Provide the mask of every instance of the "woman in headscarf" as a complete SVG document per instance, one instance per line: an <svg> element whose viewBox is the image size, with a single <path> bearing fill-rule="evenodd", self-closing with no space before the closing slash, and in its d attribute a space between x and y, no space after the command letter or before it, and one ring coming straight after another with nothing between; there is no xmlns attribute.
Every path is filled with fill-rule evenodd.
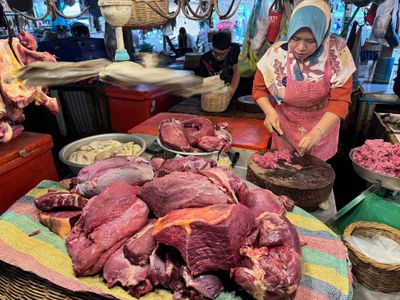
<svg viewBox="0 0 400 300"><path fill-rule="evenodd" d="M344 40L329 33L330 25L330 8L323 0L305 0L294 9L289 26L287 39L276 43L268 50L259 62L253 86L253 98L262 109L266 116L264 124L272 134L272 148L280 149L287 148L286 144L279 139L274 129L280 134L284 133L295 146L296 144L301 154L308 152L326 161L337 153L340 122L346 116L351 99L352 83L352 74L355 70L354 62Z"/></svg>

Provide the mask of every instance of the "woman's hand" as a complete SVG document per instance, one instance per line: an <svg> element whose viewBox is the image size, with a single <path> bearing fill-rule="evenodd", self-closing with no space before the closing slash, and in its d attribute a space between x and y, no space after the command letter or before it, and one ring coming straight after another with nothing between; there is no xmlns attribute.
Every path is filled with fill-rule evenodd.
<svg viewBox="0 0 400 300"><path fill-rule="evenodd" d="M322 138L323 135L321 131L315 128L313 128L299 143L298 148L301 155L303 155L308 152L311 151L312 148L317 145Z"/></svg>
<svg viewBox="0 0 400 300"><path fill-rule="evenodd" d="M271 133L275 130L272 129L274 128L280 133L278 134L283 134L283 132L280 126L279 116L275 109L272 106L265 110L265 113L266 117L264 123L264 124L269 132Z"/></svg>

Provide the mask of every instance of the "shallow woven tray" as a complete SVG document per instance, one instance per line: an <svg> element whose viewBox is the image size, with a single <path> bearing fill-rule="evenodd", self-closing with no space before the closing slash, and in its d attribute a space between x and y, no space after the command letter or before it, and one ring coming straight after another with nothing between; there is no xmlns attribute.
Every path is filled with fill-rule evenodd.
<svg viewBox="0 0 400 300"><path fill-rule="evenodd" d="M368 257L353 247L344 239L344 245L348 248L349 256L352 266L352 271L356 280L363 285L372 290L388 293L396 292L400 291L400 264L395 265L380 263ZM377 234L382 235L395 241L400 244L400 231L384 224L372 222L365 222L361 221L350 224L344 231L343 238L348 237L353 234L365 237L371 237Z"/></svg>
<svg viewBox="0 0 400 300"><path fill-rule="evenodd" d="M32 273L24 271L21 269L1 261L0 262L0 299L3 300L18 299L41 300L45 299L54 300L64 300L68 299L77 300L96 300L115 299L113 298L104 297L93 293L74 292L58 286Z"/></svg>

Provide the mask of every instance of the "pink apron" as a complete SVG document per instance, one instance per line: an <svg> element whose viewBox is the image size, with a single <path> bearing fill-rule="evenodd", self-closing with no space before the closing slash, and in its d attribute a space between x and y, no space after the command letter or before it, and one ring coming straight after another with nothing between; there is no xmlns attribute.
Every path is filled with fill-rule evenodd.
<svg viewBox="0 0 400 300"><path fill-rule="evenodd" d="M289 63L287 60L287 80L284 100L281 105L274 105L280 119L280 124L281 128L291 142L297 147L302 138L318 123L326 111L330 90L331 66L329 56L326 63L326 72L324 78L318 82L309 82L297 81L293 78L292 73L289 69ZM311 150L311 154L323 160L327 160L336 154L338 146L338 140L340 124L339 121L329 132L325 132L324 136L316 146ZM288 146L273 132L272 139L272 148L281 149L288 149Z"/></svg>

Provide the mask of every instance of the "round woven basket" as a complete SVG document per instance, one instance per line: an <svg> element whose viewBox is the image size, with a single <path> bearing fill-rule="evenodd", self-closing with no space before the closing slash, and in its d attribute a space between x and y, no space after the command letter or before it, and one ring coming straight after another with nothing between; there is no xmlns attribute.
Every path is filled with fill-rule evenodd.
<svg viewBox="0 0 400 300"><path fill-rule="evenodd" d="M97 294L82 292L74 292L56 285L32 273L24 271L19 268L0 261L0 300L11 300L23 299L36 300L104 300L111 299L108 297L103 297Z"/></svg>
<svg viewBox="0 0 400 300"><path fill-rule="evenodd" d="M349 251L349 255L352 265L352 271L355 278L359 283L372 290L388 293L396 292L400 291L400 263L396 265L380 263L363 254L353 247L346 241L344 239L344 243ZM382 235L395 241L400 244L400 231L396 229L380 223L368 222L356 222L349 225L345 230L343 235L343 239L352 235L358 235L364 237L371 237L377 234Z"/></svg>
<svg viewBox="0 0 400 300"><path fill-rule="evenodd" d="M148 28L157 27L165 24L168 20L157 13L149 6L155 7L155 2L157 2L160 7L165 11L168 12L169 8L169 4L168 0L155 0L149 1L148 0L149 4L147 4L145 0L132 0L132 12L130 20L125 24L124 28L128 28L132 29L139 28Z"/></svg>
<svg viewBox="0 0 400 300"><path fill-rule="evenodd" d="M220 91L203 93L201 96L201 109L207 112L214 112L216 113L225 111L228 107L230 102L230 94L227 86Z"/></svg>

